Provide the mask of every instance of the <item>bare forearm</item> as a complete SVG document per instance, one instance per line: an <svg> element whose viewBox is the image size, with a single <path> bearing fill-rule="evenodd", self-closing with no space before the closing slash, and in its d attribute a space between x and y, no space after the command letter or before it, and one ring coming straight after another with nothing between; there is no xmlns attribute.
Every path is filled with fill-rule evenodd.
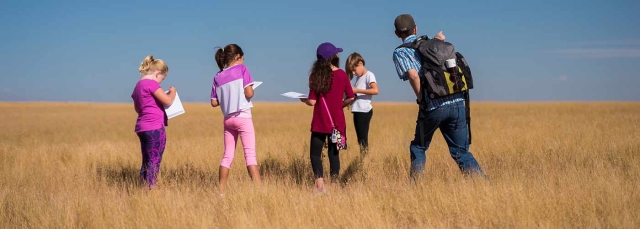
<svg viewBox="0 0 640 229"><path fill-rule="evenodd" d="M417 75L415 76L410 76L409 79L411 86L419 102L421 100L420 91L420 79Z"/></svg>
<svg viewBox="0 0 640 229"><path fill-rule="evenodd" d="M305 98L300 98L300 101L304 103L309 106L314 106L316 101L317 100L312 100Z"/></svg>
<svg viewBox="0 0 640 229"><path fill-rule="evenodd" d="M369 89L359 89L356 93L364 94L369 95L378 95L378 89L374 89L373 88Z"/></svg>
<svg viewBox="0 0 640 229"><path fill-rule="evenodd" d="M303 102L309 106L314 106L313 102L312 104L310 100L305 100L307 101Z"/></svg>
<svg viewBox="0 0 640 229"><path fill-rule="evenodd" d="M353 102L354 100L354 98L348 98L350 99L343 100L342 108L343 106L343 108L347 106Z"/></svg>
<svg viewBox="0 0 640 229"><path fill-rule="evenodd" d="M254 91L252 87L253 86L247 86L244 90L245 95L246 99L252 99L252 98L254 95Z"/></svg>
<svg viewBox="0 0 640 229"><path fill-rule="evenodd" d="M153 94L154 97L161 102L164 106L168 106L172 105L172 104L175 99L176 95L175 89L171 89L169 90L169 94L165 94L165 93L162 88L158 88Z"/></svg>

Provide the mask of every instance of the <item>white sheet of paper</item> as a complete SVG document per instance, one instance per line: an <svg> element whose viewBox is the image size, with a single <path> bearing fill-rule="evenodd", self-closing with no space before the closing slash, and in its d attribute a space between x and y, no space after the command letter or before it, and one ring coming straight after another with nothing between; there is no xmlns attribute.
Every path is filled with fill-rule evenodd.
<svg viewBox="0 0 640 229"><path fill-rule="evenodd" d="M169 107L165 106L165 111L167 115L168 119L170 119L177 116L185 113L185 111L180 100L178 93L176 91L176 96L173 103ZM169 91L164 92L167 93L169 93Z"/></svg>
<svg viewBox="0 0 640 229"><path fill-rule="evenodd" d="M258 81L254 81L252 87L254 90L264 82Z"/></svg>
<svg viewBox="0 0 640 229"><path fill-rule="evenodd" d="M296 92L287 92L280 95L290 98L307 98L309 97L305 94L300 93Z"/></svg>

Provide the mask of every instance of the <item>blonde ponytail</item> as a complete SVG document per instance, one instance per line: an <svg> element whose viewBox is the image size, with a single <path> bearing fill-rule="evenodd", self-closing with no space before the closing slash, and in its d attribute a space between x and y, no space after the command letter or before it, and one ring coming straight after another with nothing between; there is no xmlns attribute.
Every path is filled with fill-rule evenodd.
<svg viewBox="0 0 640 229"><path fill-rule="evenodd" d="M147 55L141 64L139 68L139 72L142 74L146 74L151 71L155 71L157 70L164 74L168 73L168 67L164 61L160 59L156 59L151 55Z"/></svg>

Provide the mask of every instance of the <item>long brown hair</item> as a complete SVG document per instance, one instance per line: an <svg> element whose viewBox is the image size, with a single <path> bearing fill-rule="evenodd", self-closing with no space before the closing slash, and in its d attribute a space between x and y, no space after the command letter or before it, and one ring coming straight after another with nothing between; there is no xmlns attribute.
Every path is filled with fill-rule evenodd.
<svg viewBox="0 0 640 229"><path fill-rule="evenodd" d="M320 94L324 94L331 90L332 85L333 81L332 72L331 66L339 67L339 56L335 55L325 61L319 54L316 60L313 65L310 72L309 81L309 88Z"/></svg>
<svg viewBox="0 0 640 229"><path fill-rule="evenodd" d="M230 67L228 65L235 61L237 56L242 57L244 54L241 48L241 47L236 44L230 44L222 48L220 47L216 47L217 49L215 53L215 59L218 66L221 71L226 67Z"/></svg>

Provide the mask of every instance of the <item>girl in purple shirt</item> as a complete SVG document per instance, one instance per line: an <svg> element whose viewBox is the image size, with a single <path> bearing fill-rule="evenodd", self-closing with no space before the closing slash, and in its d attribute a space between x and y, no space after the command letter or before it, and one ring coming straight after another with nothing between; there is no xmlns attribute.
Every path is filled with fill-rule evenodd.
<svg viewBox="0 0 640 229"><path fill-rule="evenodd" d="M170 106L175 99L176 91L175 87L170 87L167 95L159 84L165 79L168 73L168 67L164 61L159 59L155 59L150 55L143 60L140 66L139 70L141 78L136 85L131 96L133 100L135 110L138 115L137 121L135 127L135 131L140 140L142 155L142 164L140 172L140 177L145 184L146 188L150 189L155 187L160 164L165 147L166 141L166 135L164 127L168 125L164 106Z"/></svg>

